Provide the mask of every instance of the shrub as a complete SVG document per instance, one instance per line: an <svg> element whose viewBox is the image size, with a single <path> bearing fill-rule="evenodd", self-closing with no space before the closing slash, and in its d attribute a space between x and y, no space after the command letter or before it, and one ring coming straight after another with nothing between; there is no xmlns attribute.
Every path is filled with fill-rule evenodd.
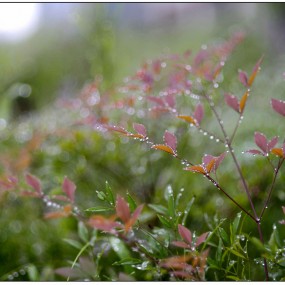
<svg viewBox="0 0 285 285"><path fill-rule="evenodd" d="M75 137L86 139L94 131L99 132L106 140L113 140L113 134L118 134L124 145L132 139L140 141L152 151L152 163L157 163L160 157L162 162L156 170L155 175L164 174L168 164L175 160L179 162L168 174L171 180L179 179L175 173L185 170L185 175L193 175L193 186L207 187L205 204L215 188L221 197L228 199L227 214L222 217L198 209L191 215L196 198L183 188L177 191L169 184L161 195L157 189L140 198L143 203L133 194L113 191L107 181L103 190L96 191L97 198L93 206L83 210L81 204L76 202L76 184L66 177L62 181L61 187L47 195L39 179L34 175L26 174L24 180L8 175L0 182L4 190L18 189L22 195L40 198L46 205L55 209L45 214L46 219L73 217L77 220L77 238L64 240L79 252L69 266L57 268L55 273L68 279L83 280L119 280L123 281L142 280L282 280L284 273L284 238L270 218L273 229L265 239L263 225L285 156L285 140L280 145L277 133L270 139L257 130L253 138L258 149L245 149L241 157L237 151L240 141L237 136L251 97L253 85L263 60L263 55L259 58L249 75L240 69L238 73L239 85L232 85L226 80L225 65L230 55L243 38L243 34L235 34L230 40L209 47L203 46L195 56L189 50L181 55L169 55L144 63L134 76L127 78L121 87L107 92L100 90L100 82L95 82L85 87L79 97L71 100L61 100L59 104L63 114L68 109L69 126L74 128ZM256 182L256 172L261 162L260 157L270 166L263 177L266 185ZM277 116L285 116L285 101L272 98L271 105ZM246 155L253 155L257 168L240 165ZM137 157L127 149L122 164L127 160L132 164ZM65 125L57 134L64 137L68 134ZM197 147L189 150L191 139ZM201 178L210 184L198 184ZM190 139L186 127L194 134ZM200 221L190 223L189 218ZM284 220L280 220L280 226L284 227ZM204 226L200 222L204 216ZM254 192L255 183L258 189ZM144 155L148 155L144 147ZM119 156L124 155L117 150ZM264 278L260 275L263 270Z"/></svg>

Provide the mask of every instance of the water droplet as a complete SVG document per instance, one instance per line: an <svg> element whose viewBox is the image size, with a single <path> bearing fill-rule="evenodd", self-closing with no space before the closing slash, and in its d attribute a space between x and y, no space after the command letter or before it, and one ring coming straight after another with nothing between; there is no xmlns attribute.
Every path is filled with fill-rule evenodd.
<svg viewBox="0 0 285 285"><path fill-rule="evenodd" d="M220 124L223 124L223 120L220 120Z"/></svg>
<svg viewBox="0 0 285 285"><path fill-rule="evenodd" d="M214 88L218 88L219 86L219 84L218 83L214 83Z"/></svg>
<svg viewBox="0 0 285 285"><path fill-rule="evenodd" d="M12 275L8 275L8 280L13 280L14 279Z"/></svg>
<svg viewBox="0 0 285 285"><path fill-rule="evenodd" d="M277 228L275 224L273 224L273 230L276 230Z"/></svg>
<svg viewBox="0 0 285 285"><path fill-rule="evenodd" d="M165 68L167 66L166 62L162 62L161 65L162 68Z"/></svg>
<svg viewBox="0 0 285 285"><path fill-rule="evenodd" d="M203 135L205 136L209 133L206 132L204 132Z"/></svg>
<svg viewBox="0 0 285 285"><path fill-rule="evenodd" d="M19 273L22 275L25 275L26 273L24 269L20 269Z"/></svg>
<svg viewBox="0 0 285 285"><path fill-rule="evenodd" d="M211 135L210 138L211 140L214 139L214 136Z"/></svg>
<svg viewBox="0 0 285 285"><path fill-rule="evenodd" d="M189 71L193 68L189 65L186 65L185 68L188 72Z"/></svg>
<svg viewBox="0 0 285 285"><path fill-rule="evenodd" d="M17 278L19 276L18 272L14 272L13 275L14 278Z"/></svg>
<svg viewBox="0 0 285 285"><path fill-rule="evenodd" d="M220 142L220 140L218 139L216 139L216 142Z"/></svg>
<svg viewBox="0 0 285 285"><path fill-rule="evenodd" d="M201 49L206 50L207 49L207 45L205 44L204 43L201 47Z"/></svg>
<svg viewBox="0 0 285 285"><path fill-rule="evenodd" d="M52 206L52 202L50 201L48 201L47 204L48 207L51 207Z"/></svg>

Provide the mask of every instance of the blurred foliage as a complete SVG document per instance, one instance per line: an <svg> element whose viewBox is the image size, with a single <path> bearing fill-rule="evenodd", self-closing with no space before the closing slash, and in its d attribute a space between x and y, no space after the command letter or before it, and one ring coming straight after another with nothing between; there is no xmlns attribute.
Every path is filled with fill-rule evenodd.
<svg viewBox="0 0 285 285"><path fill-rule="evenodd" d="M76 183L78 189L76 199L82 210L102 203L95 192L105 187L105 181L109 182L116 193L124 194L128 191L138 201L167 206L164 194L167 185L171 185L176 195L183 188L187 197L180 202L179 207L185 208L190 199L196 197L186 224L198 232L209 230L204 217L217 217L209 222L217 226L219 218L227 217L225 228L230 227L237 214L237 209L210 185L196 175L183 171L180 162L169 158L167 154L149 149L146 145L113 135L99 133L88 128L74 126L74 119L78 119L78 113L58 107L53 101L60 97L74 99L83 87L93 81L99 82L103 94L110 92L112 100L124 97L115 89L127 75L135 73L136 69L146 60L167 54L182 53L189 48L196 52L203 43L211 44L229 36L237 27L249 31L245 41L237 48L228 61L223 72L225 79L221 85L222 90L228 90L241 97L237 71L240 67L249 73L260 56L265 53L265 58L251 94L244 119L234 144L238 158L243 162L243 170L253 191L254 203L261 209L267 188L272 178L272 170L264 166L262 159L245 156L240 153L254 145L253 131L262 131L269 137L284 132L284 126L270 108L269 99L273 96L282 100L284 85L283 74L285 57L275 55L260 26L261 18L254 26L253 21L240 23L240 17L230 9L224 19L209 29L206 23L199 21L191 25L185 20L176 30L169 23L127 28L120 20L124 6L115 3L112 10L109 4L85 4L73 16L75 30L69 36L65 36L66 31L59 29L54 25L44 26L31 38L18 45L0 44L0 95L0 118L1 175L8 173L22 176L29 171L42 179L44 191L48 189L55 193L59 192L59 185L66 175ZM63 238L77 238L77 223L71 218L55 221L45 221L42 217L46 207L31 199L19 197L14 193L0 192L0 204L2 211L0 226L3 232L0 236L0 275L4 281L12 277L16 280L59 280L52 270L65 265L65 260L73 260L78 251L65 244ZM182 122L174 122L169 118L154 120L148 117L145 125L157 142L162 141L163 132L171 125L179 135L179 153L199 164L206 149L210 154L218 148L196 130L189 134ZM281 172L269 207L270 215L264 217L263 224L265 241L269 239L272 233L272 221L279 221L285 198L283 191L284 173ZM229 161L223 161L223 184L244 205L248 205L244 194L235 183ZM256 236L256 230L251 223L244 222L242 231ZM231 128L233 112L229 111L224 114L227 128ZM222 266L224 259L212 256L211 267ZM217 247L222 246L222 237L216 236L214 242ZM209 129L215 130L214 122L210 119L206 122ZM216 275L209 269L208 278L215 281ZM259 13L270 8L264 4L258 7ZM21 268L25 268L25 273L13 277L13 272L21 272ZM252 278L259 281L260 267ZM131 115L125 115L129 121L135 118ZM104 255L102 263L110 262ZM218 3L216 8L218 12L222 4ZM105 275L112 274L116 273L106 271ZM118 260L113 256L112 263ZM112 122L116 122L116 113ZM157 224L157 219L151 223Z"/></svg>

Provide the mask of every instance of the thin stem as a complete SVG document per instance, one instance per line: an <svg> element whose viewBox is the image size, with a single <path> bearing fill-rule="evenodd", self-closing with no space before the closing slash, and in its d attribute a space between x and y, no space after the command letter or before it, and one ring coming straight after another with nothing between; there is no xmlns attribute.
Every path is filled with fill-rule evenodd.
<svg viewBox="0 0 285 285"><path fill-rule="evenodd" d="M245 209L226 192L213 178L208 175L206 175L206 178L210 181L225 195L237 206L247 215L254 221L256 222L256 218L252 215Z"/></svg>
<svg viewBox="0 0 285 285"><path fill-rule="evenodd" d="M272 183L266 200L263 207L260 215L259 218L261 220L265 211L265 210L268 206L269 202L270 201L274 186L275 186L276 179L279 172L280 168L284 161L284 158L279 160L277 168L274 171L274 175Z"/></svg>
<svg viewBox="0 0 285 285"><path fill-rule="evenodd" d="M248 198L250 205L255 217L255 221L259 220L258 219L258 217L254 207L252 199L250 195L248 187L245 181L244 177L242 173L238 162L232 148L231 143L226 132L222 121L220 117L215 108L211 99L208 95L205 94L205 98L206 98L209 104L211 109L216 117L224 136L231 155L234 161L234 163L237 169L244 188Z"/></svg>
<svg viewBox="0 0 285 285"><path fill-rule="evenodd" d="M241 119L243 115L243 113L240 113L239 116L239 118L236 124L235 128L231 137L229 141L230 145L231 144L236 134L238 128L241 121Z"/></svg>

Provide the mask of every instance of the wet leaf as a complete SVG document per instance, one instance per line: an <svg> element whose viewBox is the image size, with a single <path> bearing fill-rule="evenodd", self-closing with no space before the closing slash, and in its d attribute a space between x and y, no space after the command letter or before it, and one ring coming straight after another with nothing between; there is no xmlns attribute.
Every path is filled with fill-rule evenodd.
<svg viewBox="0 0 285 285"><path fill-rule="evenodd" d="M158 214L157 216L162 224L167 227L170 228L172 228L172 222L171 224L170 220L163 216Z"/></svg>
<svg viewBox="0 0 285 285"><path fill-rule="evenodd" d="M195 166L192 166L184 168L184 170L195 172L201 173L202 174L206 174L206 171L203 166L197 165L193 165Z"/></svg>
<svg viewBox="0 0 285 285"><path fill-rule="evenodd" d="M75 248L81 250L81 249L83 246L81 243L75 240L71 239L63 239L63 241Z"/></svg>
<svg viewBox="0 0 285 285"><path fill-rule="evenodd" d="M175 96L173 94L169 94L165 96L165 101L170 108L174 108L175 106Z"/></svg>
<svg viewBox="0 0 285 285"><path fill-rule="evenodd" d="M138 217L139 217L144 206L143 204L139 206L138 206L134 212L133 212L132 216L129 220L129 221L126 222L125 227L125 231L128 232L131 227L135 224L138 219Z"/></svg>
<svg viewBox="0 0 285 285"><path fill-rule="evenodd" d="M87 242L88 240L88 230L85 225L81 220L78 224L78 235L82 241Z"/></svg>
<svg viewBox="0 0 285 285"><path fill-rule="evenodd" d="M247 99L249 95L249 93L247 90L242 97L239 104L239 109L240 113L243 113L244 109L246 105Z"/></svg>
<svg viewBox="0 0 285 285"><path fill-rule="evenodd" d="M248 86L248 78L246 72L242 71L239 71L239 79L242 84L246 87Z"/></svg>
<svg viewBox="0 0 285 285"><path fill-rule="evenodd" d="M172 243L173 245L178 247L190 249L192 247L190 245L182 241L173 241Z"/></svg>
<svg viewBox="0 0 285 285"><path fill-rule="evenodd" d="M118 217L125 223L130 219L130 211L129 207L127 203L124 199L124 198L119 195L117 195L116 204L116 212Z"/></svg>
<svg viewBox="0 0 285 285"><path fill-rule="evenodd" d="M36 177L30 174L28 174L25 176L27 184L31 186L31 187L40 195L44 194L42 192L40 180Z"/></svg>
<svg viewBox="0 0 285 285"><path fill-rule="evenodd" d="M190 230L183 226L184 225L179 224L178 226L178 230L179 234L184 241L190 245L191 245L192 241L192 234Z"/></svg>
<svg viewBox="0 0 285 285"><path fill-rule="evenodd" d="M110 205L114 205L115 201L114 200L114 196L111 188L107 180L105 183L105 187L106 197L109 202L110 203L112 204Z"/></svg>
<svg viewBox="0 0 285 285"><path fill-rule="evenodd" d="M74 196L76 188L76 185L70 180L66 177L65 176L62 186L62 188L65 193L72 203L74 202Z"/></svg>
<svg viewBox="0 0 285 285"><path fill-rule="evenodd" d="M189 124L197 125L197 123L195 119L193 117L184 115L178 115L177 117L186 121L187 122L191 123Z"/></svg>
<svg viewBox="0 0 285 285"><path fill-rule="evenodd" d="M264 134L257 132L256 131L254 136L256 145L265 153L267 153L267 139Z"/></svg>
<svg viewBox="0 0 285 285"><path fill-rule="evenodd" d="M153 145L151 148L159 150L162 150L173 155L176 155L173 149L168 146L160 144L158 145Z"/></svg>
<svg viewBox="0 0 285 285"><path fill-rule="evenodd" d="M264 157L264 155L261 151L253 149L251 150L246 151L246 153L249 153L255 155L263 155Z"/></svg>
<svg viewBox="0 0 285 285"><path fill-rule="evenodd" d="M162 205L148 204L148 208L149 207L154 210L158 213L162 214L163 215L167 215L167 213L168 211L166 207Z"/></svg>
<svg viewBox="0 0 285 285"><path fill-rule="evenodd" d="M263 55L258 61L254 67L252 72L248 80L248 86L251 86L252 85L254 81L256 76L260 69L260 66L263 60Z"/></svg>
<svg viewBox="0 0 285 285"><path fill-rule="evenodd" d="M269 153L272 149L273 148L275 147L278 142L278 137L275 136L272 140L270 140L267 146L268 148Z"/></svg>
<svg viewBox="0 0 285 285"><path fill-rule="evenodd" d="M271 104L273 109L278 113L283 116L285 116L285 101L275 99L271 99Z"/></svg>
<svg viewBox="0 0 285 285"><path fill-rule="evenodd" d="M104 206L95 206L97 207L92 207L85 210L87 212L106 212L114 209L112 207Z"/></svg>
<svg viewBox="0 0 285 285"><path fill-rule="evenodd" d="M205 241L209 233L210 232L206 232L202 234L197 238L196 243L196 247L197 247Z"/></svg>
<svg viewBox="0 0 285 285"><path fill-rule="evenodd" d="M119 266L124 265L128 265L141 264L142 262L142 260L134 258L125 258L119 261L114 262L112 265Z"/></svg>
<svg viewBox="0 0 285 285"><path fill-rule="evenodd" d="M134 211L137 207L137 205L135 201L129 193L127 193L127 200L131 211Z"/></svg>
<svg viewBox="0 0 285 285"><path fill-rule="evenodd" d="M225 94L224 95L224 96L226 104L237 112L239 113L240 111L239 103L237 97L233 95L227 93Z"/></svg>
<svg viewBox="0 0 285 285"><path fill-rule="evenodd" d="M272 153L282 158L284 157L284 153L282 149L280 148L273 148L271 151Z"/></svg>
<svg viewBox="0 0 285 285"><path fill-rule="evenodd" d="M171 148L174 152L176 151L177 141L176 136L168 131L165 131L163 139L164 139L165 144Z"/></svg>
<svg viewBox="0 0 285 285"><path fill-rule="evenodd" d="M204 109L202 104L198 104L196 107L195 111L194 112L194 117L200 126L200 124L204 116Z"/></svg>
<svg viewBox="0 0 285 285"><path fill-rule="evenodd" d="M147 133L146 135L146 129L144 125L142 124L135 123L134 122L133 127L136 132L144 137L146 137Z"/></svg>

